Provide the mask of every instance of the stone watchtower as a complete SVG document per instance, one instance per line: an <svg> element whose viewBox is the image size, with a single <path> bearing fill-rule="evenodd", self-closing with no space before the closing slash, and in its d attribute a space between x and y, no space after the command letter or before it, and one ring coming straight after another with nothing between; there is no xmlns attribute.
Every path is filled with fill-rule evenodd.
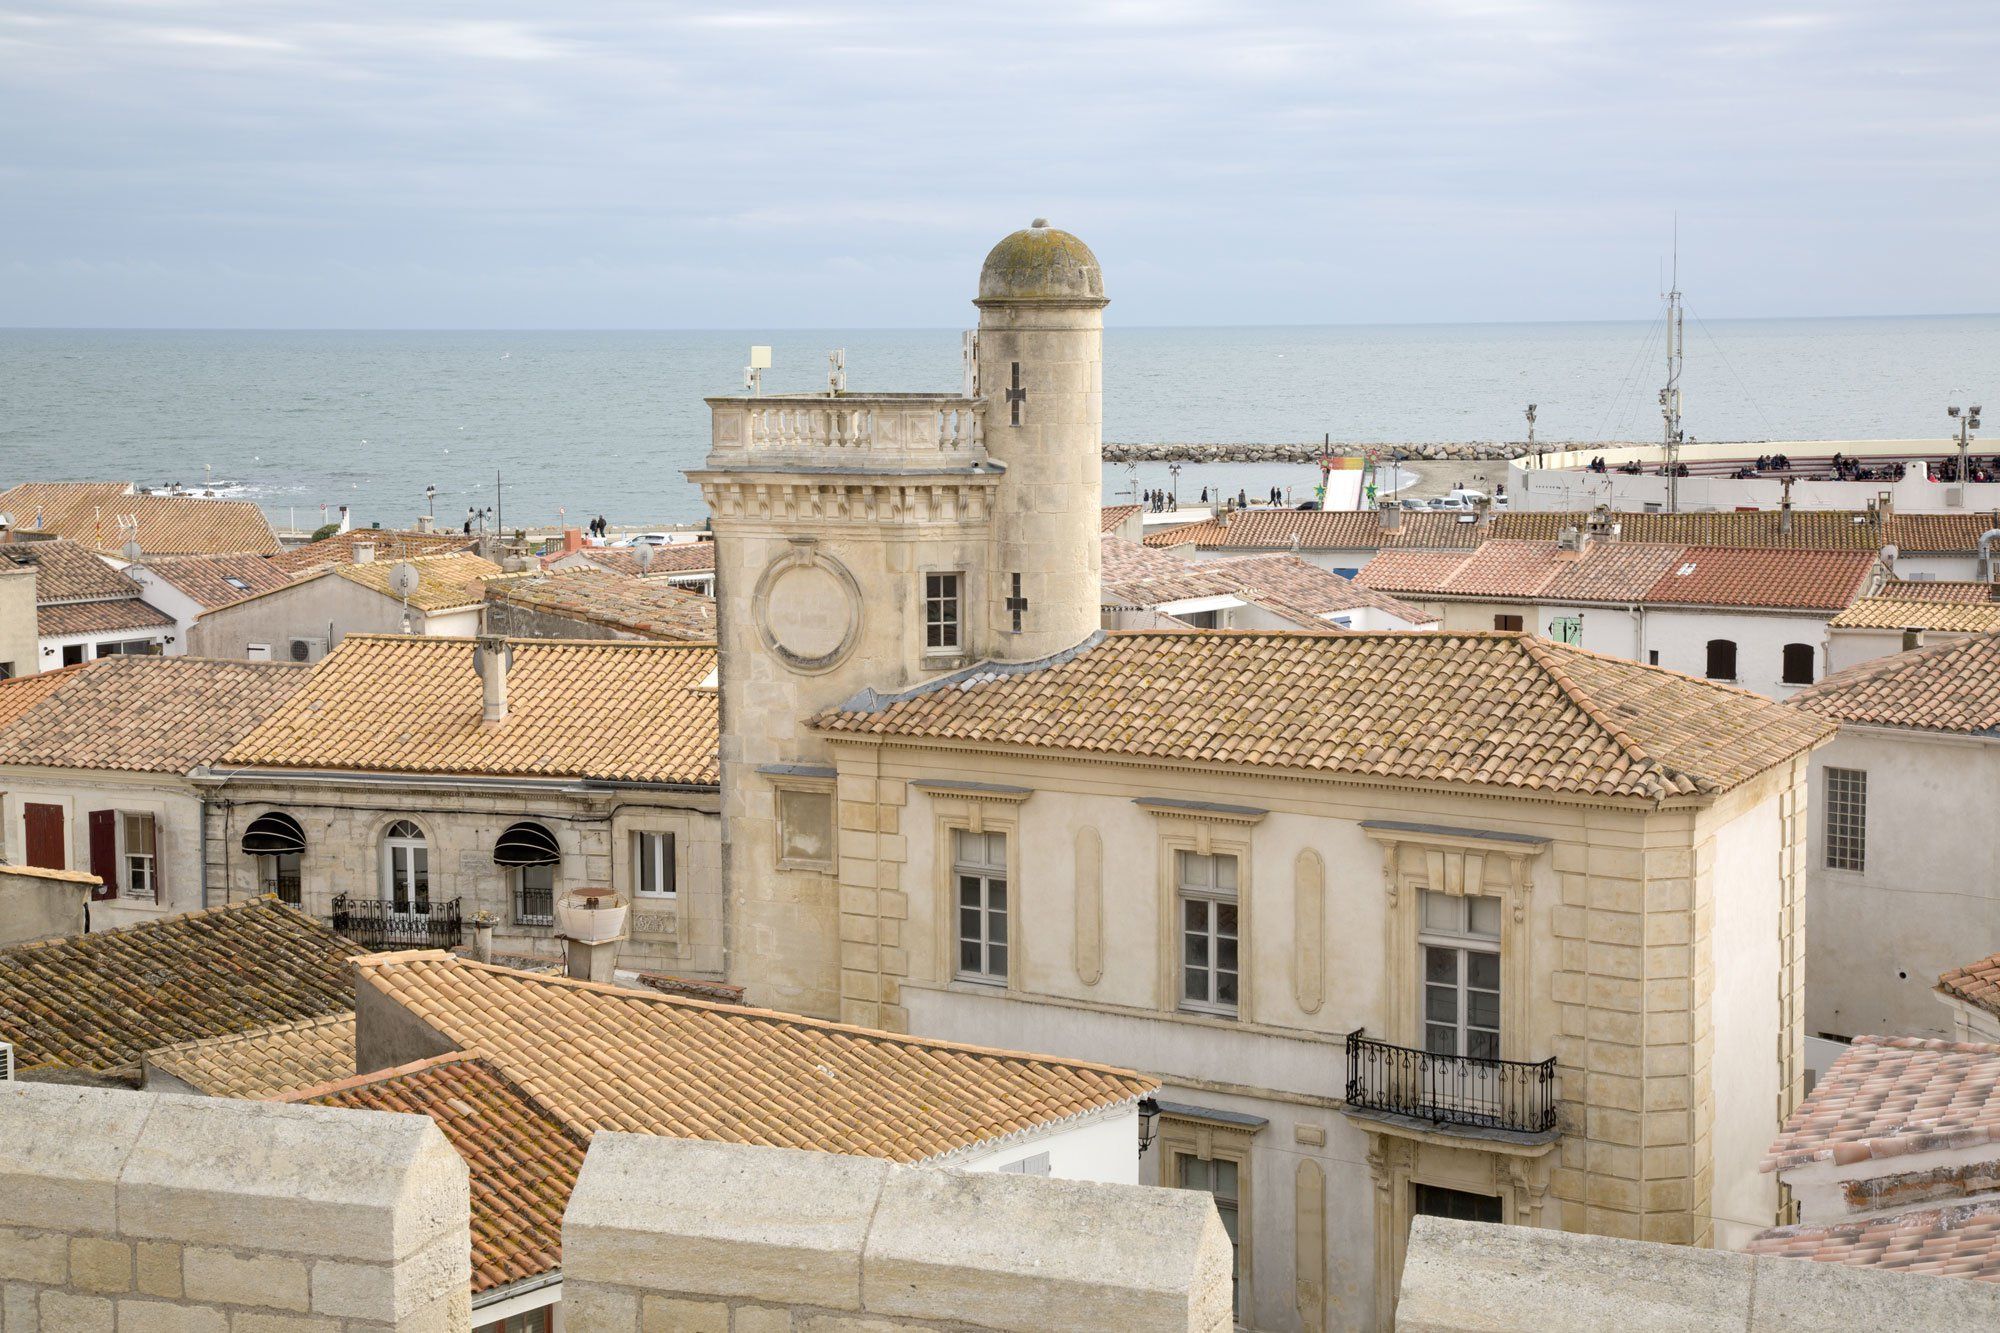
<svg viewBox="0 0 2000 1333"><path fill-rule="evenodd" d="M817 1015L873 1020L875 1004L842 983L843 921L872 889L840 865L833 770L807 719L866 690L895 694L985 662L1031 662L1079 645L1099 629L1102 273L1082 241L1039 220L994 247L979 277L976 393L824 393L711 398L712 446L704 467L691 472L710 508L716 543L726 939L730 978L748 987L751 1002ZM866 940L866 947L898 947L898 940Z"/></svg>

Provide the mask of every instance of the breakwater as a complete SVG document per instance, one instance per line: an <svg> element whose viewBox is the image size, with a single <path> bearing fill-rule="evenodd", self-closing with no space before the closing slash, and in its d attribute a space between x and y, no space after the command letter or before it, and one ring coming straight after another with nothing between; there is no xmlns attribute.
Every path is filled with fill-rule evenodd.
<svg viewBox="0 0 2000 1333"><path fill-rule="evenodd" d="M1412 443L1347 442L1328 445L1308 442L1285 443L1109 442L1102 445L1102 457L1106 463L1310 463L1329 453L1336 456L1372 456L1385 461L1393 454L1406 461L1501 461L1522 457L1530 450L1524 441L1468 441ZM1544 450L1610 446L1601 442L1589 447L1579 443L1547 441L1537 443Z"/></svg>

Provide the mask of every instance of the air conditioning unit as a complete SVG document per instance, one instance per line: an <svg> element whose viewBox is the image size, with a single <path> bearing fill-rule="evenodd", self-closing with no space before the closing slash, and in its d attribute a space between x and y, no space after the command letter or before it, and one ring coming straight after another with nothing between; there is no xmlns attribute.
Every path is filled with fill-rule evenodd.
<svg viewBox="0 0 2000 1333"><path fill-rule="evenodd" d="M325 639L317 638L297 638L290 641L290 660L301 663L317 661L325 654L327 645Z"/></svg>

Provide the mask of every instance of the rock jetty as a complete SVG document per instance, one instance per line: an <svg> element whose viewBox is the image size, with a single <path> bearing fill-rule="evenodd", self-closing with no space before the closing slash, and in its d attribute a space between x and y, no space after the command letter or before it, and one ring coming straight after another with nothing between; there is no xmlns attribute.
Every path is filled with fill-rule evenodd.
<svg viewBox="0 0 2000 1333"><path fill-rule="evenodd" d="M1104 443L1101 456L1108 463L1181 462L1187 463L1314 462L1329 450L1321 443L1126 443ZM1373 455L1386 461L1392 452L1407 461L1492 461L1518 459L1529 452L1526 442L1496 441L1464 441L1419 443L1343 442L1330 447L1335 456ZM1605 448L1614 446L1603 442L1592 445L1555 441L1537 441L1537 448L1549 451L1588 447Z"/></svg>

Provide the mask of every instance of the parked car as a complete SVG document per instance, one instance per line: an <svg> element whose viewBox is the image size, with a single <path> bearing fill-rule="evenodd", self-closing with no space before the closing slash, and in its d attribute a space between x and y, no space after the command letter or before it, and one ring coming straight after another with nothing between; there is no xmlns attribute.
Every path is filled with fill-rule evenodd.
<svg viewBox="0 0 2000 1333"><path fill-rule="evenodd" d="M670 534L662 532L635 533L617 540L612 545L619 547L631 547L643 545L662 546L670 544L672 540Z"/></svg>

